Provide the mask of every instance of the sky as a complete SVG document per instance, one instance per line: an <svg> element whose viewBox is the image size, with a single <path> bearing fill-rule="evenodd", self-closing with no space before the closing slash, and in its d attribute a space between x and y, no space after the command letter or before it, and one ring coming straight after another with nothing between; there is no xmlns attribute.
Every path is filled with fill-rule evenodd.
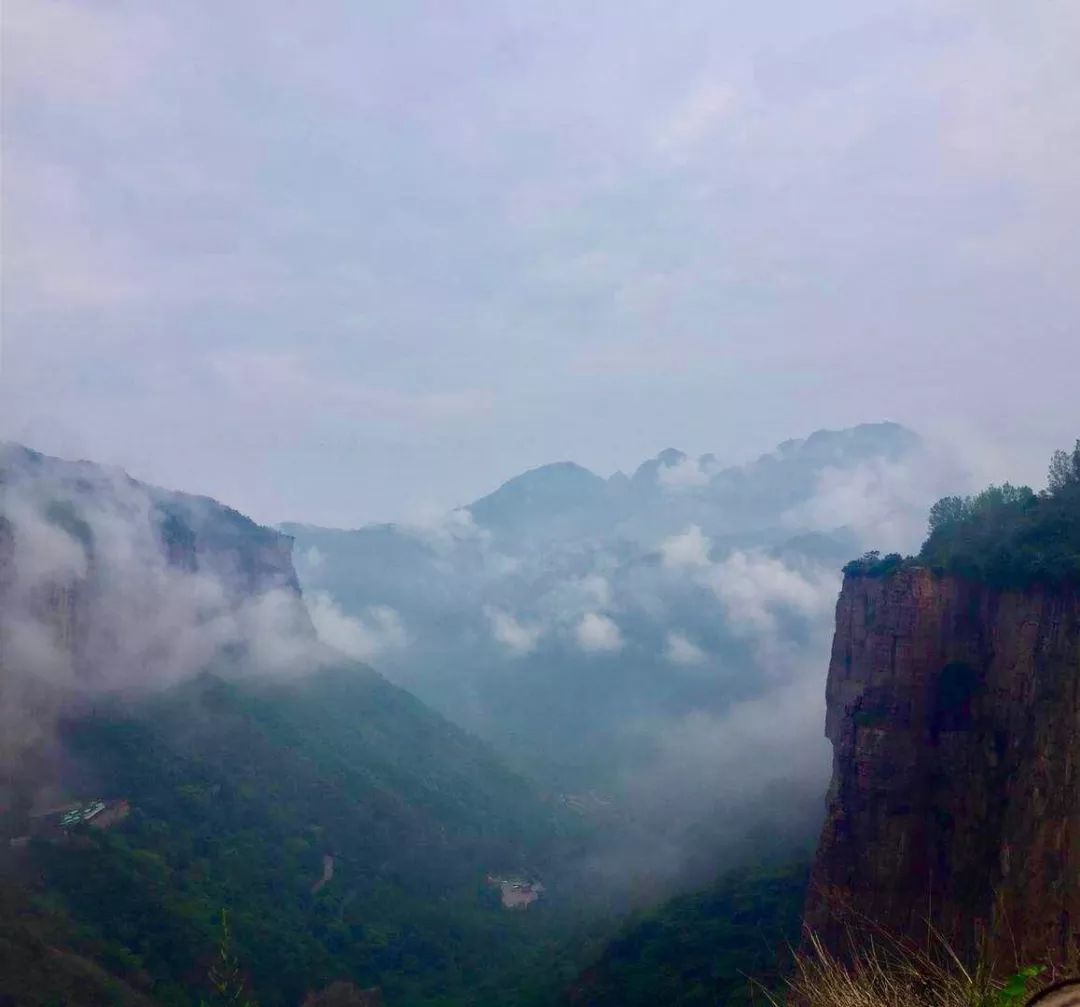
<svg viewBox="0 0 1080 1007"><path fill-rule="evenodd" d="M367 2L191 4L190 0L6 0L3 12L3 276L0 435L51 453L118 464L147 481L212 495L264 521L296 520L346 526L425 513L467 502L529 466L570 458L606 475L671 446L737 463L811 430L889 418L987 454L994 475L1038 481L1049 452L1080 434L1080 5L1073 0L957 0L773 2Z"/></svg>

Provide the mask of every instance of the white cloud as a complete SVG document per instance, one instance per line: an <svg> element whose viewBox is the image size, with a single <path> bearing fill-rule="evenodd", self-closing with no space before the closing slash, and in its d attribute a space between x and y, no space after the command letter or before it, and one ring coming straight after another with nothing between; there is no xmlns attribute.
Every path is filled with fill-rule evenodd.
<svg viewBox="0 0 1080 1007"><path fill-rule="evenodd" d="M234 675L298 675L312 669L326 656L318 646L309 617L284 568L262 571L253 584L251 572L238 569L230 550L173 554L162 542L163 514L157 493L110 469L42 460L24 466L16 449L0 458L5 469L4 517L12 551L0 614L0 635L9 687L0 710L0 765L17 756L21 745L48 738L60 710L95 694L137 694L170 687L203 671L225 656ZM189 508L196 526L203 514L199 500L179 498L172 505Z"/></svg>
<svg viewBox="0 0 1080 1007"><path fill-rule="evenodd" d="M782 522L790 528L826 531L843 527L851 528L864 543L873 543L875 548L913 550L925 528L925 515L930 502L914 478L909 465L879 460L851 468L827 467L819 475L814 497L783 514Z"/></svg>
<svg viewBox="0 0 1080 1007"><path fill-rule="evenodd" d="M360 618L347 615L330 595L324 592L313 592L307 599L308 610L320 640L328 646L358 660L371 660L387 650L403 648L407 642L407 634L399 614L390 606L377 606L367 609Z"/></svg>
<svg viewBox="0 0 1080 1007"><path fill-rule="evenodd" d="M828 778L829 763L828 744L821 731L824 718L824 670L817 666L798 672L764 694L740 702L719 713L696 711L674 721L658 736L659 750L656 762L630 782L631 786L663 796L667 807L699 801L734 812L745 802L752 804L770 784L808 781L814 788L823 788Z"/></svg>
<svg viewBox="0 0 1080 1007"><path fill-rule="evenodd" d="M707 485L711 478L699 459L689 457L685 457L675 464L668 466L661 466L658 472L658 481L662 487L672 490L679 490L695 488Z"/></svg>
<svg viewBox="0 0 1080 1007"><path fill-rule="evenodd" d="M5 515L20 532L14 542L14 566L16 575L28 591L40 590L51 581L81 579L87 574L87 558L83 546L63 529L45 519L36 508L18 497L7 494L4 503Z"/></svg>
<svg viewBox="0 0 1080 1007"><path fill-rule="evenodd" d="M684 533L668 538L661 543L660 548L665 566L675 569L686 568L707 568L710 564L709 554L711 542L698 525L691 525Z"/></svg>
<svg viewBox="0 0 1080 1007"><path fill-rule="evenodd" d="M918 549L926 533L926 517L931 504L943 495L969 492L973 487L985 485L995 473L986 449L974 438L968 437L963 444L943 441L929 445L899 462L878 458L853 467L826 467L820 473L812 496L783 514L781 521L792 530L829 531L843 527L853 530L864 548L911 553Z"/></svg>
<svg viewBox="0 0 1080 1007"><path fill-rule="evenodd" d="M418 539L441 552L450 552L465 543L478 543L485 547L490 543L490 533L476 524L470 511L462 507L448 511L433 505L426 505L421 507L415 507L407 520L395 525L400 532Z"/></svg>
<svg viewBox="0 0 1080 1007"><path fill-rule="evenodd" d="M670 631L667 636L665 656L668 661L674 664L685 666L701 665L707 658L705 651L691 640L685 634L675 631Z"/></svg>
<svg viewBox="0 0 1080 1007"><path fill-rule="evenodd" d="M596 571L577 577L560 575L552 579L551 587L543 591L536 601L545 621L554 624L566 625L575 623L587 612L602 610L612 610L615 606L611 584L607 576Z"/></svg>
<svg viewBox="0 0 1080 1007"><path fill-rule="evenodd" d="M532 652L536 647L542 635L541 627L521 622L508 612L492 607L485 607L485 613L491 625L493 638L516 656L522 656Z"/></svg>
<svg viewBox="0 0 1080 1007"><path fill-rule="evenodd" d="M575 636L579 646L585 651L595 653L613 653L622 649L624 642L618 626L611 618L599 613L592 612L584 615L575 629Z"/></svg>
<svg viewBox="0 0 1080 1007"><path fill-rule="evenodd" d="M761 553L740 550L734 552L708 571L705 580L724 606L727 618L733 629L749 634L770 633L776 629L776 616L779 611L786 611L807 618L825 619L834 604L839 584L839 575L830 571L814 568L803 571L790 567L778 559Z"/></svg>

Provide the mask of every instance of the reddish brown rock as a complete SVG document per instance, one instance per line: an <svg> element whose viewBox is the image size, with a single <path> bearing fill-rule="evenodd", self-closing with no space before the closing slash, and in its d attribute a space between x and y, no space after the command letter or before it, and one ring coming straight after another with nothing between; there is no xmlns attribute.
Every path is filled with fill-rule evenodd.
<svg viewBox="0 0 1080 1007"><path fill-rule="evenodd" d="M834 747L834 767L826 817L808 897L805 922L836 950L843 949L846 922L870 920L897 934L925 941L928 919L958 948L971 949L986 936L996 961L1006 963L1064 952L1080 933L1080 596L1074 588L1004 592L923 569L906 569L885 578L848 575L840 597L828 680L826 732Z"/></svg>

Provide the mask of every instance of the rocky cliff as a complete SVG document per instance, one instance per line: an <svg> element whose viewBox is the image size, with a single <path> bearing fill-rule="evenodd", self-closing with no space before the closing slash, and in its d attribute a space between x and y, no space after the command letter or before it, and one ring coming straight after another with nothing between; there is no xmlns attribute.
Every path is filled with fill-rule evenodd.
<svg viewBox="0 0 1080 1007"><path fill-rule="evenodd" d="M881 577L848 574L840 596L828 679L826 733L834 747L834 767L825 823L812 877L805 922L835 948L843 944L845 923L854 917L879 923L895 933L925 940L928 920L961 949L986 939L999 962L1064 950L1080 931L1080 596L1075 587L1006 592L910 566Z"/></svg>

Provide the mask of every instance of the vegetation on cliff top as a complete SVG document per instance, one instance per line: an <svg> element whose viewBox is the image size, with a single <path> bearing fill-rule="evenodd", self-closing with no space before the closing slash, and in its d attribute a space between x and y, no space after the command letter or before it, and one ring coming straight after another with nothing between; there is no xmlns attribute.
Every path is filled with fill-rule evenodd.
<svg viewBox="0 0 1080 1007"><path fill-rule="evenodd" d="M1071 452L1056 451L1051 460L1047 488L1038 494L1026 486L994 485L971 497L952 496L941 499L930 509L929 534L917 558L869 553L845 566L844 573L881 578L900 568L923 567L982 581L1004 588L1023 588L1036 584L1056 584L1080 581L1080 439Z"/></svg>

